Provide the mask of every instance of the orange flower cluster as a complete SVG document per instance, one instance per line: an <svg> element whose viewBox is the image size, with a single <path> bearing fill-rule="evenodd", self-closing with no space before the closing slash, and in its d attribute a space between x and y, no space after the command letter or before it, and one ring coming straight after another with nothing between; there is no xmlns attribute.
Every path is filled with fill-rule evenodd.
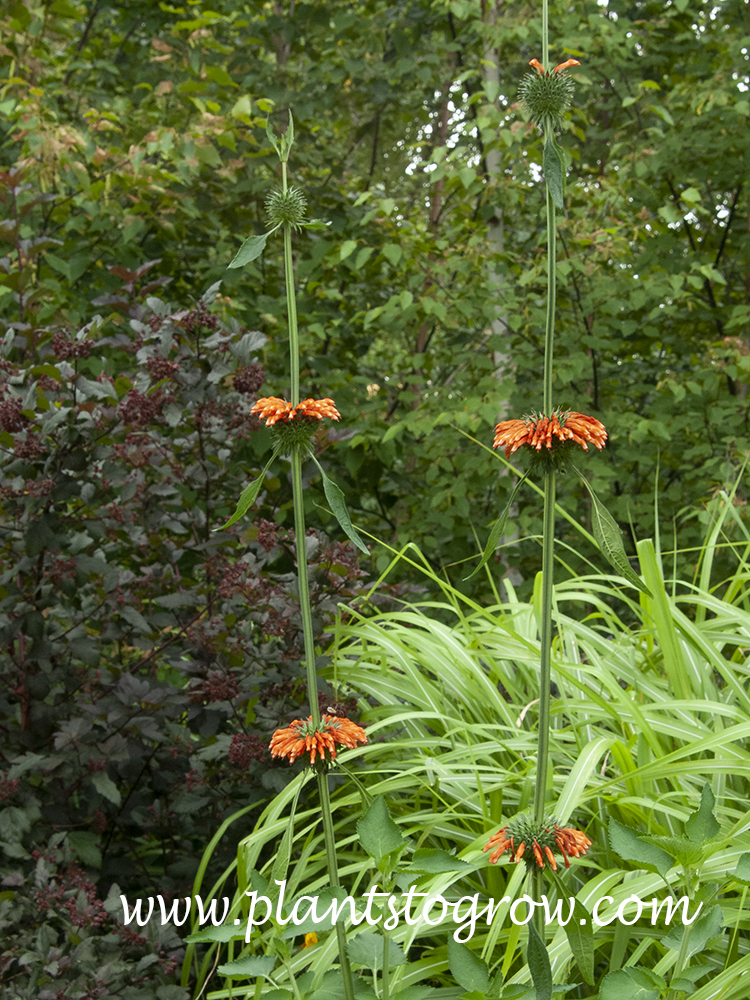
<svg viewBox="0 0 750 1000"><path fill-rule="evenodd" d="M265 397L257 400L250 412L266 422L266 426L271 426L280 421L285 423L303 418L309 420L316 419L320 420L324 417L329 417L336 420L340 420L340 415L332 399L326 398L320 400L308 399L302 401L294 408L291 403L276 397Z"/></svg>
<svg viewBox="0 0 750 1000"><path fill-rule="evenodd" d="M540 452L543 447L550 451L560 443L572 441L588 451L588 442L592 443L601 451L607 439L606 428L598 419L573 411L564 411L556 410L551 417L535 415L525 420L517 419L502 421L496 425L493 447L504 446L508 458L524 444Z"/></svg>
<svg viewBox="0 0 750 1000"><path fill-rule="evenodd" d="M540 869L545 868L545 861L556 872L557 864L552 848L553 844L563 856L566 868L570 866L569 855L575 858L585 855L592 841L582 832L573 828L564 828L554 822L550 827L544 827L533 833L527 829L523 830L524 838L516 845L515 841L518 834L514 833L511 827L504 827L491 837L483 851L494 850L489 859L490 863L495 864L503 853L508 852L512 860L517 863L521 861L530 843L534 860Z"/></svg>
<svg viewBox="0 0 750 1000"><path fill-rule="evenodd" d="M359 743L366 744L368 740L363 729L347 718L341 718L325 714L316 728L310 715L307 720L298 719L292 722L289 727L276 730L271 739L269 748L273 757L288 757L290 764L300 755L309 752L311 765L315 764L317 758L326 763L336 758L337 753L336 744L352 749Z"/></svg>
<svg viewBox="0 0 750 1000"><path fill-rule="evenodd" d="M562 63L557 65L552 72L555 75L574 65L581 65L578 60L572 58ZM545 72L542 65L538 59L535 58L529 61L529 65L533 66L540 75L544 76Z"/></svg>

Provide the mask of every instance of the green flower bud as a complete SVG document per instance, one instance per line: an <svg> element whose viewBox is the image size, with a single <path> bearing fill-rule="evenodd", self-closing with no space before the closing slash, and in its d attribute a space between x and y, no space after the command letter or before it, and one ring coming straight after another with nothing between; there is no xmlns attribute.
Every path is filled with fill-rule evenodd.
<svg viewBox="0 0 750 1000"><path fill-rule="evenodd" d="M305 215L307 204L305 197L299 189L291 187L286 192L278 191L271 193L267 198L265 203L267 215L272 226L277 226L283 224L288 224L298 230L305 221Z"/></svg>
<svg viewBox="0 0 750 1000"><path fill-rule="evenodd" d="M570 105L574 89L574 83L562 72L571 65L578 65L578 61L571 59L552 70L545 73L537 59L533 59L530 64L535 67L536 72L527 74L524 78L519 89L519 95L531 119L544 131L548 123L553 132L561 127L564 113Z"/></svg>

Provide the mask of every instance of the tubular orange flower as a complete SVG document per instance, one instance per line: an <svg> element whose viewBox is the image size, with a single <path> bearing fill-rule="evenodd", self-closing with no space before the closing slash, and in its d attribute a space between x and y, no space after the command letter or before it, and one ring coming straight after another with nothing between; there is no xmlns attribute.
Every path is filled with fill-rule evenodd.
<svg viewBox="0 0 750 1000"><path fill-rule="evenodd" d="M256 401L250 412L266 422L267 426L271 426L280 420L286 421L292 408L292 404L276 397L264 397Z"/></svg>
<svg viewBox="0 0 750 1000"><path fill-rule="evenodd" d="M324 417L329 417L336 420L340 420L340 414L335 405L334 401L328 397L320 400L306 399L299 403L290 414L290 419L297 419L301 416L311 419L316 418L320 420Z"/></svg>
<svg viewBox="0 0 750 1000"><path fill-rule="evenodd" d="M311 765L315 765L317 757L322 765L328 763L337 757L337 745L353 749L358 743L367 744L367 738L363 729L350 720L327 715L322 717L318 727L314 726L311 715L307 720L298 719L292 722L289 727L276 730L271 739L269 748L273 757L288 757L290 764L300 755L309 752Z"/></svg>
<svg viewBox="0 0 750 1000"><path fill-rule="evenodd" d="M557 846L565 860L565 866L569 867L568 854L576 858L584 855L591 846L591 842L587 836L580 831L573 828L563 828L556 824L554 824L552 832Z"/></svg>
<svg viewBox="0 0 750 1000"><path fill-rule="evenodd" d="M510 458L521 446L526 445L539 452L544 448L551 451L570 441L581 446L584 450L588 450L588 442L593 443L600 451L606 442L607 436L606 429L602 423L593 417L573 411L555 410L551 417L534 414L527 418L503 421L496 425L493 447L505 446L506 457Z"/></svg>
<svg viewBox="0 0 750 1000"><path fill-rule="evenodd" d="M324 417L329 417L336 420L340 420L340 414L331 398L325 398L320 400L308 399L302 401L295 407L290 403L276 397L265 397L260 399L255 403L250 412L266 422L267 427L280 421L285 423L303 418L309 420L315 419L320 420Z"/></svg>
<svg viewBox="0 0 750 1000"><path fill-rule="evenodd" d="M571 58L553 68L552 74L557 74L575 65L580 65L580 62L575 59ZM546 75L542 65L538 59L535 58L529 61L529 65L533 66L541 76Z"/></svg>
<svg viewBox="0 0 750 1000"><path fill-rule="evenodd" d="M569 856L577 858L585 855L592 841L582 832L573 828L563 828L552 819L547 819L540 825L529 819L520 818L491 836L483 851L493 850L488 860L494 865L507 850L512 861L517 863L525 858L528 867L536 866L542 870L547 865L557 872L557 863L553 852L556 848L563 856L566 868L570 865Z"/></svg>
<svg viewBox="0 0 750 1000"><path fill-rule="evenodd" d="M557 74L572 66L576 66L580 65L580 62L573 58L571 58L556 66L553 71L554 74Z"/></svg>

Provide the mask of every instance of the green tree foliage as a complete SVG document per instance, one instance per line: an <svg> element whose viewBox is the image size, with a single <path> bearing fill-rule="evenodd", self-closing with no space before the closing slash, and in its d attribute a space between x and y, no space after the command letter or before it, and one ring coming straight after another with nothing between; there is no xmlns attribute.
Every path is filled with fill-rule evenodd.
<svg viewBox="0 0 750 1000"><path fill-rule="evenodd" d="M326 232L296 239L301 323L308 362L303 378L311 394L334 395L346 418L345 439L325 456L346 479L356 520L392 545L414 540L439 567L471 556L508 493L509 481L487 453L468 444L452 425L471 430L487 445L498 415L521 415L540 400L543 260L540 187L541 141L517 105L517 88L529 59L539 54L540 25L535 4L498 8L465 2L325 4L89 5L11 3L3 23L5 163L23 166L35 187L6 197L4 237L11 246L3 281L5 320L40 328L65 318L83 323L90 298L115 290L114 257L133 268L159 256L161 273L185 296L219 278L243 237L265 229L262 200L276 182L276 166L260 124L270 110L281 125L293 106L298 136L291 168L315 215L332 223ZM576 3L554 13L556 54L577 57L576 98L560 138L571 165L561 223L557 400L602 418L610 430L610 446L587 466L624 529L651 534L657 458L662 519L691 518L747 449L748 320L746 199L748 98L745 7L737 0L699 5L676 3ZM283 378L280 248L270 248L256 266L225 276L226 307L271 338L264 360L271 377ZM536 566L537 547L522 543L510 559L528 576ZM563 502L586 519L586 496L571 479ZM521 535L537 531L538 517L521 504Z"/></svg>

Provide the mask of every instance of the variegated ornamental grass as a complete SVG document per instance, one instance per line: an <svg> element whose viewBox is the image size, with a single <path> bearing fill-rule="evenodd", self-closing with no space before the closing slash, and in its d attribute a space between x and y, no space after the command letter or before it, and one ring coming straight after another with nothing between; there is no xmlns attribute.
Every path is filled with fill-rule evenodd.
<svg viewBox="0 0 750 1000"><path fill-rule="evenodd" d="M654 597L632 595L615 576L593 574L555 586L550 788L557 821L566 826L573 816L594 846L562 876L565 887L589 913L601 896L613 897L599 912L606 918L631 896L663 899L668 890L705 905L687 941L686 974L695 981L697 999L747 997L750 957L738 935L747 883L734 875L741 857L750 847L747 801L750 787L750 737L748 563L750 537L743 531L737 544L734 496L716 497L694 581L669 577L670 556L647 539L639 544L640 570ZM483 849L488 835L532 802L538 713L539 649L535 603L519 601L508 584L508 599L492 608L480 608L443 581L444 600L372 616L357 613L337 626L327 679L352 686L358 695L369 743L345 754L345 767L366 784L368 800L384 795L393 820L410 845L402 865L415 871L413 851L424 848L454 856L468 868L421 875L420 888L453 900L479 893L482 900L523 894L524 866L505 861L488 867ZM273 849L290 829L291 864L286 899L322 892L328 884L316 803L298 811L290 827L289 805L305 776L300 776L267 806L253 833L239 846L237 876L241 888L260 875L270 880L277 860ZM649 909L634 926L592 926L593 966L601 997L626 996L635 983L621 966L648 968L664 997L685 933L680 925L651 924ZM392 969L391 995L425 981L448 988L461 965L450 937L457 926L448 919L443 927L402 924L391 934L406 960ZM486 967L491 996L523 996L510 984L530 984L523 943L526 931L508 920L509 903L501 906L490 928L481 919L467 947ZM366 809L359 789L346 780L333 790L331 805L341 876L354 897L382 878L360 847L356 820ZM274 984L284 990L296 975L304 996L313 995L335 961L335 935L323 931L316 946L293 952ZM549 926L546 941L554 983L583 983L573 946L563 926ZM717 832L690 854L684 842L685 825L700 808L707 781L713 791ZM731 543L738 556L734 577L710 586L713 557ZM641 864L650 847L666 852L662 874ZM278 932L266 926L250 949L260 955ZM623 857L611 844L618 827L627 831ZM418 552L409 546L397 556L420 565ZM624 912L633 920L637 908L632 900ZM242 914L241 891L231 912ZM205 969L214 961L210 951L202 960ZM236 941L234 955L242 954L244 940Z"/></svg>

